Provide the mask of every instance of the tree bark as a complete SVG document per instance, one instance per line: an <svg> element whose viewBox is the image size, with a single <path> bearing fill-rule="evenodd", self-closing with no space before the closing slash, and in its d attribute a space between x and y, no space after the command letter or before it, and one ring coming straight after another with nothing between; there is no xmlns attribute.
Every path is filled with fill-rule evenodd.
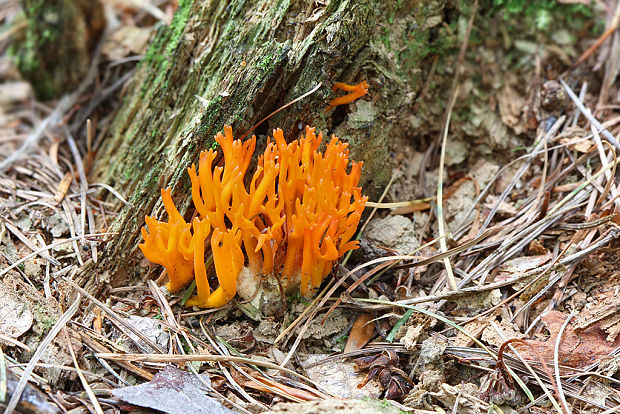
<svg viewBox="0 0 620 414"><path fill-rule="evenodd" d="M26 21L25 30L16 36L13 49L17 66L21 73L31 84L38 99L49 99L60 96L75 89L87 73L90 63L90 54L105 26L104 10L99 0L20 0Z"/></svg>
<svg viewBox="0 0 620 414"><path fill-rule="evenodd" d="M186 169L198 160L199 152L214 145L213 136L226 125L232 125L237 138L273 111L321 84L315 93L277 113L253 132L262 143L273 128L281 127L289 138L296 138L304 124L315 126L317 130L332 133L350 143L353 160L364 160L362 184L365 193L374 197L381 191L391 175L388 147L391 137L409 130L409 123L401 115L412 108L416 94L422 89L425 78L421 69L430 65L431 44L437 41L446 2L363 0L300 1L268 0L197 1L181 0L171 25L159 29L129 88L106 141L97 156L94 179L108 184L129 197L132 206L123 206L110 229L118 234L109 239L98 266L98 275L106 275L113 285L122 285L137 274L141 254L137 248L145 215L163 216L160 188L170 187L177 206L183 214L191 203L190 184ZM370 84L369 94L355 103L326 112L327 103L332 96L331 85L336 82L358 83L365 80ZM426 24L429 18L440 19L433 25ZM108 201L119 202L108 194Z"/></svg>

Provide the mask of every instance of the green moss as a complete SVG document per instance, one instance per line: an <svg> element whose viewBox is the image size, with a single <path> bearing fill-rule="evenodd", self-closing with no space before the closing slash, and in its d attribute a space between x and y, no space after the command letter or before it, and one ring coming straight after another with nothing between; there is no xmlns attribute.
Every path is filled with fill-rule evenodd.
<svg viewBox="0 0 620 414"><path fill-rule="evenodd" d="M271 54L267 54L258 64L259 69L265 73L270 68L272 63L275 57Z"/></svg>
<svg viewBox="0 0 620 414"><path fill-rule="evenodd" d="M63 69L64 62L60 57L66 53L66 40L70 35L67 31L67 23L80 18L80 9L70 0L59 0L52 2L46 2L42 0L22 0L21 3L24 15L16 20L25 19L27 24L25 30L18 32L14 37L10 52L14 59L16 67L31 84L36 96L40 99L50 99L75 87L72 77L72 71L82 66L75 62ZM79 56L79 51L71 50Z"/></svg>
<svg viewBox="0 0 620 414"><path fill-rule="evenodd" d="M187 20L190 15L190 11L193 5L193 0L180 0L178 7L170 26L170 40L166 46L166 54L169 58L174 54L180 42Z"/></svg>
<svg viewBox="0 0 620 414"><path fill-rule="evenodd" d="M193 0L181 0L175 13L170 26L161 26L158 30L154 40L148 49L143 61L152 68L151 73L155 73L155 78L153 82L144 82L140 91L140 95L143 100L146 96L148 91L155 88L147 88L150 85L156 88L167 89L167 81L166 77L169 69L174 63L176 54L188 19L194 2Z"/></svg>
<svg viewBox="0 0 620 414"><path fill-rule="evenodd" d="M405 414L406 412L399 409L393 405L387 400L380 400L374 399L370 397L362 397L361 399L371 407L375 409L377 413L382 414Z"/></svg>
<svg viewBox="0 0 620 414"><path fill-rule="evenodd" d="M40 339L46 335L52 328L57 322L57 318L51 315L50 314L45 306L40 303L33 306L34 317L35 321L37 321L39 325L36 330L37 336Z"/></svg>
<svg viewBox="0 0 620 414"><path fill-rule="evenodd" d="M555 29L563 27L566 22L570 22L573 29L578 30L585 24L586 20L591 20L593 14L593 10L591 6L583 4L563 4L556 0L538 0L534 1L520 0L492 0L492 6L490 7L491 15L501 13L504 20L508 25L508 31L517 26L524 26L531 30L535 30L544 32L548 34L552 33Z"/></svg>
<svg viewBox="0 0 620 414"><path fill-rule="evenodd" d="M37 35L37 31L30 28L30 18L28 24L29 28L23 32L24 38L11 44L9 49L9 53L13 58L15 64L18 69L26 78L30 80L37 96L43 99L52 98L55 93L52 80L39 58L38 51L47 40Z"/></svg>
<svg viewBox="0 0 620 414"><path fill-rule="evenodd" d="M57 320L57 319L53 317L48 315L43 315L39 321L40 322L41 322L43 329L47 332L56 324Z"/></svg>
<svg viewBox="0 0 620 414"><path fill-rule="evenodd" d="M218 95L215 99L213 99L205 109L205 112L202 116L200 126L197 132L200 137L209 139L214 136L218 132L214 125L215 120L219 114L221 107L223 99L222 95ZM216 147L217 147L217 142L211 145Z"/></svg>

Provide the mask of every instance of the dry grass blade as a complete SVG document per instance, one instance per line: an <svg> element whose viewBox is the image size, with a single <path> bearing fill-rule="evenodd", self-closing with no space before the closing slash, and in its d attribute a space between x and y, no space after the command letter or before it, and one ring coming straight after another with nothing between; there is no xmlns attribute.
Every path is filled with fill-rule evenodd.
<svg viewBox="0 0 620 414"><path fill-rule="evenodd" d="M427 203L436 199L436 195L432 197L428 197L411 201L391 202L384 203L380 202L374 202L366 201L366 207L376 208L381 209L393 209L405 207L410 207L418 205Z"/></svg>
<svg viewBox="0 0 620 414"><path fill-rule="evenodd" d="M574 68L585 62L587 58L591 56L603 43L607 39L616 31L620 22L620 4L618 4L611 24L599 38L592 45L588 50L581 55L573 65L573 69Z"/></svg>
<svg viewBox="0 0 620 414"><path fill-rule="evenodd" d="M217 363L219 368L229 382L232 387L248 401L252 402L256 401L259 406L265 405L257 401L244 390L235 380L232 376L227 368L223 363L218 361ZM205 327L203 323L203 317L200 320L200 326L203 333L208 340L212 347L218 351L221 355L226 356L230 356L229 354L225 354L226 349L215 341L209 333ZM238 371L243 372L242 376L247 374L241 369L234 364L231 364L232 367ZM235 403L231 403L236 407L239 405ZM241 409L242 412L248 411L242 408ZM228 400L224 397L221 398ZM251 365L254 367L256 365Z"/></svg>
<svg viewBox="0 0 620 414"><path fill-rule="evenodd" d="M110 186L106 184L102 183L93 183L88 185L90 186L88 187L102 187L113 195L126 206L133 207L133 204L132 204L125 199L120 193Z"/></svg>
<svg viewBox="0 0 620 414"><path fill-rule="evenodd" d="M78 376L95 410L97 414L103 414L103 411L94 393L82 371L79 366L73 347L70 336L66 327L67 326L63 326L63 331L68 348L76 370Z"/></svg>
<svg viewBox="0 0 620 414"><path fill-rule="evenodd" d="M566 267L574 265L579 261L616 238L620 235L618 231L614 229L610 229L607 233L602 236L598 241L593 243L589 246L559 261L560 267L557 266L550 269L552 271L560 271L560 273L553 277L551 277L547 285L542 288L525 304L513 314L511 321L513 321L523 312L539 299L552 287L561 279Z"/></svg>
<svg viewBox="0 0 620 414"><path fill-rule="evenodd" d="M27 352L32 352L30 348L25 344L9 336L2 334L0 334L0 341L8 343L18 347L21 348Z"/></svg>
<svg viewBox="0 0 620 414"><path fill-rule="evenodd" d="M113 321L114 321L121 330L124 328L130 331L154 350L163 354L165 351L142 332L134 327L123 318L107 306L74 282L68 278L63 279L88 299L99 306L108 316ZM144 350L142 344L134 340L134 343L140 348Z"/></svg>
<svg viewBox="0 0 620 414"><path fill-rule="evenodd" d="M70 149L74 159L80 181L80 193L81 207L80 212L81 218L80 223L81 225L79 234L82 236L81 241L81 245L84 246L86 242L84 235L85 235L86 221L86 193L88 185L82 159L78 148L73 138L66 127L64 129L66 138Z"/></svg>
<svg viewBox="0 0 620 414"><path fill-rule="evenodd" d="M0 347L0 402L6 402L7 390L7 372L6 361L2 350Z"/></svg>
<svg viewBox="0 0 620 414"><path fill-rule="evenodd" d="M525 162L514 176L508 186L504 190L499 197L493 208L483 223L479 231L486 229L495 215L502 201L504 201L517 184L520 179L530 167L536 157L543 152L543 149L548 141L554 136L566 120L566 116L561 116L545 134L540 138L535 146L530 153ZM535 205L530 204L530 208Z"/></svg>
<svg viewBox="0 0 620 414"><path fill-rule="evenodd" d="M596 127L598 131L604 135L617 149L620 149L620 144L616 138L605 128L603 126L590 112L583 104L570 87L566 84L562 78L558 79L571 99L584 117L586 117L590 123Z"/></svg>
<svg viewBox="0 0 620 414"><path fill-rule="evenodd" d="M447 244L445 239L446 233L443 210L443 179L447 141L448 134L451 116L459 89L459 85L456 83L454 90L447 112L446 119L443 129L443 133L440 157L440 161L437 186L437 220L439 231L439 240L442 252L447 252L448 250ZM447 283L450 290L455 291L459 289L450 263L450 259L446 256L443 260L447 275ZM470 21L470 25L473 20L473 13Z"/></svg>
<svg viewBox="0 0 620 414"><path fill-rule="evenodd" d="M134 365L129 361L115 361L118 365L134 375L143 379L149 381L153 379L153 375L152 373ZM103 346L99 340L92 339L91 337L84 333L80 331L80 336L83 343L89 348L94 351L98 353L109 353L110 350ZM98 358L97 354L93 354Z"/></svg>
<svg viewBox="0 0 620 414"><path fill-rule="evenodd" d="M316 391L312 392L288 386L267 377L251 377L251 380L250 380L244 384L257 390L268 391L280 395L293 401L300 402L311 401L330 398L329 396Z"/></svg>
<svg viewBox="0 0 620 414"><path fill-rule="evenodd" d="M405 260L414 260L422 258L414 255L407 255L405 256L389 256L375 259L357 266L357 267L345 273L329 290L318 306L320 308L325 305L326 301L330 298L348 277L360 270L374 264L386 262L370 270L363 275L347 289L347 293L351 293L356 287L375 274L394 265L399 262ZM404 265L404 267L417 266L423 266L427 264L438 262L457 254L465 250L492 234L496 230L490 230L476 237L476 238L447 251L428 257L408 265ZM322 322L323 324L327 317L343 300L339 297L328 311ZM446 293L448 295L458 296L461 294L457 291ZM418 250L423 248L428 245L434 244L438 240L434 240L426 245L419 248Z"/></svg>
<svg viewBox="0 0 620 414"><path fill-rule="evenodd" d="M260 360L256 360L249 358L232 356L218 355L206 355L200 354L188 355L134 354L98 353L97 355L101 358L117 361L150 362L155 363L168 363L203 362L234 362L260 366L271 369L279 370L311 383L306 377L294 371L276 364Z"/></svg>
<svg viewBox="0 0 620 414"><path fill-rule="evenodd" d="M612 163L610 163L603 167L589 178L582 183L574 190L557 203L547 214L547 217L551 216L567 203L580 192L589 185L593 183L597 179L606 172L611 169L615 169L617 165L620 161L617 157Z"/></svg>
<svg viewBox="0 0 620 414"><path fill-rule="evenodd" d="M604 191L600 195L596 204L601 205L611 190L614 200L619 196L619 193L615 184L614 185L614 180L617 164L613 166L611 173L608 170L605 174L607 181ZM599 135L597 130L591 125L591 129L593 133L593 136L597 146L601 163L605 167L609 164ZM607 140L605 144L609 147L612 160L617 161L615 149Z"/></svg>
<svg viewBox="0 0 620 414"><path fill-rule="evenodd" d="M40 254L41 253L57 247L69 243L74 242L82 237L80 236L74 236L72 238L55 242L36 250L17 261L12 264L6 268L0 271L0 276L2 276L15 268L26 261ZM94 234L89 234L85 237L91 238L92 237L100 237L102 236L115 234L117 233L96 233Z"/></svg>
<svg viewBox="0 0 620 414"><path fill-rule="evenodd" d="M253 126L241 136L240 140L243 141L250 133L264 122L270 118L274 115L290 106L312 94L318 90L323 84L319 82L317 85L307 92L288 103L282 106L268 115Z"/></svg>
<svg viewBox="0 0 620 414"><path fill-rule="evenodd" d="M168 302L157 285L152 280L148 280L148 285L153 295L156 299L159 305L161 314L173 332L175 340L177 344L176 348L183 353L186 345L194 355L197 352L186 330L181 328L174 315ZM189 363L189 368L199 382L201 382L206 389L215 394L222 400L227 402L245 414L250 413L238 404L216 391L198 372L195 366ZM262 404L250 396L241 389L241 393L251 403L263 406ZM237 385L232 377L231 378L225 371L225 375L232 385ZM179 336L179 332L183 336L184 342Z"/></svg>
<svg viewBox="0 0 620 414"><path fill-rule="evenodd" d="M33 243L15 226L7 220L3 222L4 226L20 240L29 248L34 251L38 250L37 246ZM45 251L39 253L40 256L55 266L59 266L60 262L53 258Z"/></svg>

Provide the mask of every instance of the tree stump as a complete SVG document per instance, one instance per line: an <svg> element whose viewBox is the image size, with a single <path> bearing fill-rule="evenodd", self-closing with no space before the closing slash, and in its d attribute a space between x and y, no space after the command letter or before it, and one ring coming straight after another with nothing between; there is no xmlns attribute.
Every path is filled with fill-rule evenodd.
<svg viewBox="0 0 620 414"><path fill-rule="evenodd" d="M97 156L92 180L107 183L129 198L132 206L122 207L109 231L118 233L107 241L97 272L115 285L125 284L136 275L142 255L137 248L145 214L161 218L164 213L160 198L160 188L171 187L174 200L182 215L191 204L190 183L186 169L198 160L199 152L214 145L214 135L226 125L232 126L237 138L270 113L321 84L316 92L279 112L253 131L262 143L275 127L282 128L288 138L297 138L306 124L350 142L352 160L364 160L361 186L372 201L382 191L391 174L388 145L392 137L410 129L410 122L402 114L412 110L415 96L424 86L423 68L430 68L434 43L441 40L441 23L446 2L364 0L298 1L251 0L203 1L181 0L171 25L160 27L125 96L110 133ZM336 82L356 83L369 82L369 94L353 103L325 111L332 96L331 86ZM119 202L109 194L108 201Z"/></svg>
<svg viewBox="0 0 620 414"><path fill-rule="evenodd" d="M90 54L105 26L105 19L102 4L97 0L20 0L26 19L26 28L14 41L14 50L17 66L21 73L32 85L37 99L50 99L71 91L76 88L85 76L90 66Z"/></svg>

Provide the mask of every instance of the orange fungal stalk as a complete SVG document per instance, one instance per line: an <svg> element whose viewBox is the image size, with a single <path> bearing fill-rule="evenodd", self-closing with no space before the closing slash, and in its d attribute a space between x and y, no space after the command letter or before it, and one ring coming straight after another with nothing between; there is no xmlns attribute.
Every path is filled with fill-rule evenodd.
<svg viewBox="0 0 620 414"><path fill-rule="evenodd" d="M273 133L274 142L269 141L246 190L245 179L256 144L255 136L243 143L233 139L231 127L225 127L224 135L218 134L215 140L220 144L224 159L224 166L213 166L217 153L211 150L200 153L198 169L193 164L188 170L192 186L192 199L198 215L190 225L186 222L173 204L169 190L162 190L162 197L169 219L165 223L146 216L147 229L142 229L144 243L139 246L148 259L165 267L169 278L167 289L174 291L189 283L194 276L198 294L188 301L188 305L209 308L223 306L235 296L239 274L244 267L255 276L276 276L285 290L298 285L302 295L307 296L316 290L342 254L359 246L352 240L367 200L358 186L362 163L350 163L347 144L333 136L322 154L319 150L323 134L316 135L313 128L307 127L305 136L290 143L285 142L282 130L276 129ZM219 287L211 292L205 262L205 245L208 240Z"/></svg>
<svg viewBox="0 0 620 414"><path fill-rule="evenodd" d="M342 90L350 93L346 95L332 99L329 103L327 110L329 110L336 106L350 103L363 96L368 93L368 83L364 81L356 85L350 85L345 83L339 82L335 83L332 87L332 91L335 92L339 90Z"/></svg>

